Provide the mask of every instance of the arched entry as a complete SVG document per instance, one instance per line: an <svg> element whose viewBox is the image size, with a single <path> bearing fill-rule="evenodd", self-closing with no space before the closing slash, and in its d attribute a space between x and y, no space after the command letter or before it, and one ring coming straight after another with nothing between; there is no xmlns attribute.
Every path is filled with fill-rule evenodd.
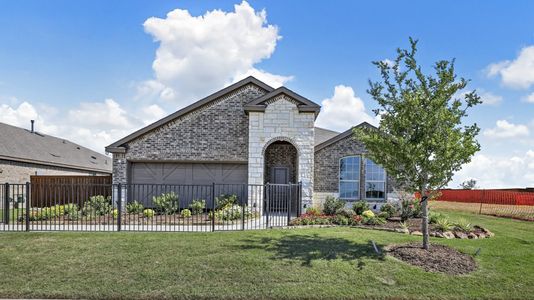
<svg viewBox="0 0 534 300"><path fill-rule="evenodd" d="M296 183L298 180L298 152L294 145L287 141L274 141L266 147L264 154L264 183L281 184Z"/></svg>

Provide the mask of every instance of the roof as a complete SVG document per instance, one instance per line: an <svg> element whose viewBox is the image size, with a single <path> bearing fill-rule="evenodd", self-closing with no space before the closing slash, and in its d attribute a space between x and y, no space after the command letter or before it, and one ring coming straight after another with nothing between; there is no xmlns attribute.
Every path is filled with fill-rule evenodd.
<svg viewBox="0 0 534 300"><path fill-rule="evenodd" d="M111 173L112 165L111 160L109 157L64 139L46 135L6 124L0 122L0 159L7 160L33 163L82 170L98 172Z"/></svg>
<svg viewBox="0 0 534 300"><path fill-rule="evenodd" d="M124 153L125 149L121 146L126 143L167 123L172 121L177 118L197 109L231 92L249 84L253 84L269 92L273 91L275 89L252 76L250 76L233 84L200 100L163 118L137 131L106 147L106 152L119 153Z"/></svg>
<svg viewBox="0 0 534 300"><path fill-rule="evenodd" d="M328 146L348 137L351 136L354 128L362 127L363 126L372 128L376 128L376 127L366 122L363 122L359 124L323 142L318 144L316 142L314 151L318 151Z"/></svg>
<svg viewBox="0 0 534 300"><path fill-rule="evenodd" d="M315 138L314 145L318 145L338 135L340 133L332 130L316 127L314 128L315 134Z"/></svg>
<svg viewBox="0 0 534 300"><path fill-rule="evenodd" d="M320 110L320 106L312 101L296 93L285 87L280 87L258 98L251 101L244 106L245 111L265 111L266 106L265 102L277 96L281 95L285 95L290 97L298 102L297 106L300 112L313 112L317 115Z"/></svg>

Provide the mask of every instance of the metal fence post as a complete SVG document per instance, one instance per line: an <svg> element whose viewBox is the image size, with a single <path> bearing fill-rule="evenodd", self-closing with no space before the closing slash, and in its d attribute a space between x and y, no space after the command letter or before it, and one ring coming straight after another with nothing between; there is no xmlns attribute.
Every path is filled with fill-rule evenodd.
<svg viewBox="0 0 534 300"><path fill-rule="evenodd" d="M4 210L4 214L3 219L4 217L4 222L7 226L9 223L9 219L10 203L9 199L10 195L9 190L9 183L5 183L5 197Z"/></svg>
<svg viewBox="0 0 534 300"><path fill-rule="evenodd" d="M242 214L242 230L245 230L245 208L246 204L245 199L245 184L242 185L241 196Z"/></svg>
<svg viewBox="0 0 534 300"><path fill-rule="evenodd" d="M28 182L26 182L26 188L25 207L25 230L28 231L30 230L30 195L31 197L30 190L30 183Z"/></svg>
<svg viewBox="0 0 534 300"><path fill-rule="evenodd" d="M266 214L266 228L268 228L270 224L269 210L270 210L269 204L270 200L270 186L268 182L265 186L266 190L266 201L264 209Z"/></svg>
<svg viewBox="0 0 534 300"><path fill-rule="evenodd" d="M216 231L215 230L215 196L215 183L212 183L212 213L211 211L212 215L212 232Z"/></svg>
<svg viewBox="0 0 534 300"><path fill-rule="evenodd" d="M117 192L118 198L117 207L118 211L117 220L117 231L121 231L121 223L122 205L122 185L120 182L118 185L118 194Z"/></svg>
<svg viewBox="0 0 534 300"><path fill-rule="evenodd" d="M302 181L299 181L298 186L298 212L297 216L300 216L302 213L302 194L303 196L302 187Z"/></svg>
<svg viewBox="0 0 534 300"><path fill-rule="evenodd" d="M292 197L292 190L293 186L290 182L289 184L289 194L288 205L287 224L286 226L289 226L291 219L291 211Z"/></svg>

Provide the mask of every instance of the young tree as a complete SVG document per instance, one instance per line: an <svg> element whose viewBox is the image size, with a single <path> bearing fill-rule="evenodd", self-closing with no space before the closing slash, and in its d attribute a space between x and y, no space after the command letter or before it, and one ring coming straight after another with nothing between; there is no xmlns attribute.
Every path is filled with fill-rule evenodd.
<svg viewBox="0 0 534 300"><path fill-rule="evenodd" d="M460 184L460 188L466 190L470 190L477 189L477 181L474 179L470 179L465 181Z"/></svg>
<svg viewBox="0 0 534 300"><path fill-rule="evenodd" d="M462 118L467 117L467 110L482 102L475 91L460 93L467 85L468 81L455 75L454 61L437 61L434 66L435 75L424 74L422 68L416 61L417 41L410 38L410 50L397 49L397 57L394 62L377 61L372 63L380 70L382 82L369 82L370 86L368 92L380 107L373 112L380 117L379 129L362 126L354 130L355 136L364 143L371 159L382 166L403 188L410 192L418 192L422 195L423 219L422 225L423 239L423 248L428 250L428 202L426 198L429 192L444 187L451 179L454 173L460 169L463 164L468 163L480 147L475 138L481 129L475 124L462 127Z"/></svg>

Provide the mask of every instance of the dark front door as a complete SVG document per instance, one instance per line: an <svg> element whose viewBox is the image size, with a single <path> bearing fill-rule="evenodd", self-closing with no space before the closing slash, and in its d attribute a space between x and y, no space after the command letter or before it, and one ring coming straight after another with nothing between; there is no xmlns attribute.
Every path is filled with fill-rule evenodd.
<svg viewBox="0 0 534 300"><path fill-rule="evenodd" d="M289 182L289 171L287 167L273 167L271 173L271 183L276 184L288 184Z"/></svg>

